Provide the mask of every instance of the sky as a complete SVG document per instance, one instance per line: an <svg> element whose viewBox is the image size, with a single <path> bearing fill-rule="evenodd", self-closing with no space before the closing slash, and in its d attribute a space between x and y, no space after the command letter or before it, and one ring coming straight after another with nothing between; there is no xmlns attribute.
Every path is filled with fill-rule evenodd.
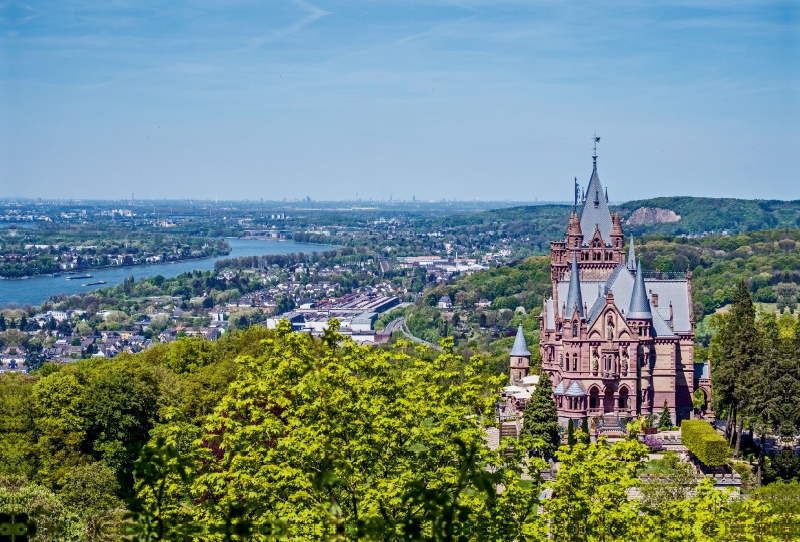
<svg viewBox="0 0 800 542"><path fill-rule="evenodd" d="M0 0L0 197L89 198L293 199L392 199L570 200L573 178L585 187L591 175L592 135L600 135L598 172L613 201L677 195L800 200L800 2L677 1L431 2L412 0L235 0L223 2L170 0L30 1Z"/></svg>

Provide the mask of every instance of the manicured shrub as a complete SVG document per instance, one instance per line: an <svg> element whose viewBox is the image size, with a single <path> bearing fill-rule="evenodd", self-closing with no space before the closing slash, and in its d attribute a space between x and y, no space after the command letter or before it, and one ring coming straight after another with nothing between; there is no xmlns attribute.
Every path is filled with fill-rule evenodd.
<svg viewBox="0 0 800 542"><path fill-rule="evenodd" d="M710 466L720 466L725 464L730 454L727 444L724 438L717 434L710 424L702 420L683 420L681 424L681 438L682 442L697 459L705 465Z"/></svg>

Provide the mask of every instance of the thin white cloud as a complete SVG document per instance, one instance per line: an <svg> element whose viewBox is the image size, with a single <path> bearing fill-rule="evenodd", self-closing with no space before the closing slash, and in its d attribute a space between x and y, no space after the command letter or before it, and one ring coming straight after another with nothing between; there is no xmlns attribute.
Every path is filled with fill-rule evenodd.
<svg viewBox="0 0 800 542"><path fill-rule="evenodd" d="M280 29L274 30L267 35L253 39L249 45L248 49L256 48L267 43L273 42L293 33L297 32L306 26L331 13L309 3L304 0L292 0L292 3L306 10L307 14L290 25Z"/></svg>

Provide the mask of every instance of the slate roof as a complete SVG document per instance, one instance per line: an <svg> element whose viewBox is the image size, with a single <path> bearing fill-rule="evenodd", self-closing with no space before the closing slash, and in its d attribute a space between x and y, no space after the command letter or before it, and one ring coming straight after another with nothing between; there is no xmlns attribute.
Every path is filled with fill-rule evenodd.
<svg viewBox="0 0 800 542"><path fill-rule="evenodd" d="M546 308L547 313L546 316L547 319L546 324L546 329L555 330L555 311L554 307L553 298L549 297L546 302L547 303Z"/></svg>
<svg viewBox="0 0 800 542"><path fill-rule="evenodd" d="M613 224L603 188L600 182L595 161L589 185L586 190L585 199L581 212L580 219L580 224L584 237L584 246L588 244L594 234L595 226L598 226L602 237L606 243L610 243L611 239L611 232Z"/></svg>
<svg viewBox="0 0 800 542"><path fill-rule="evenodd" d="M576 256L576 253L573 253L573 260L569 285L566 300L566 318L569 318L573 315L576 305L578 309L578 313L581 318L585 317L583 305L582 295Z"/></svg>
<svg viewBox="0 0 800 542"><path fill-rule="evenodd" d="M628 319L634 318L637 319L649 319L653 317L650 308L650 301L649 301L640 262L637 268L637 272L632 293L628 312L625 317Z"/></svg>
<svg viewBox="0 0 800 542"><path fill-rule="evenodd" d="M691 332L687 283L685 279L669 280L644 278L648 298L650 293L658 294L659 307L650 306L650 311L653 316L654 328L657 336L668 336L673 334L669 327L669 303L673 305L673 325L675 332ZM608 289L613 292L616 306L621 308L624 315L627 316L634 285L634 277L624 265L618 265L607 281L580 281L582 296L589 308L587 319L590 325L595 321L605 303L604 297L598 297L598 284L602 289L602 296ZM551 298L548 305L548 329L555 329L555 312ZM567 299L568 282L562 281L557 284L559 299Z"/></svg>
<svg viewBox="0 0 800 542"><path fill-rule="evenodd" d="M568 396L582 396L587 394L585 392L577 381L573 381L564 394Z"/></svg>
<svg viewBox="0 0 800 542"><path fill-rule="evenodd" d="M652 321L653 325L652 329L655 337L672 337L676 336L672 331L669 326L668 322L664 320L661 316L657 314L652 314Z"/></svg>
<svg viewBox="0 0 800 542"><path fill-rule="evenodd" d="M564 392L563 379L556 387L553 392L555 394L563 394Z"/></svg>
<svg viewBox="0 0 800 542"><path fill-rule="evenodd" d="M636 269L636 263L633 234L631 233L630 243L627 260L626 264L628 269L632 271Z"/></svg>
<svg viewBox="0 0 800 542"><path fill-rule="evenodd" d="M520 323L510 355L511 356L523 356L528 357L532 355L528 349L521 324Z"/></svg>
<svg viewBox="0 0 800 542"><path fill-rule="evenodd" d="M703 363L694 363L694 379L710 379L710 373L709 362Z"/></svg>

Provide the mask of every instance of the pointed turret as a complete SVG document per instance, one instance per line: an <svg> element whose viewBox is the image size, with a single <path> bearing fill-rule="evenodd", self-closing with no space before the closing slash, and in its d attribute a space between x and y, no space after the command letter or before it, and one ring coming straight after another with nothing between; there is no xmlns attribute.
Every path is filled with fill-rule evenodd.
<svg viewBox="0 0 800 542"><path fill-rule="evenodd" d="M593 232L597 225L605 242L610 242L612 223L611 216L601 183L597 171L597 167L595 162L591 178L586 190L586 195L580 215L580 223L582 231L589 232Z"/></svg>
<svg viewBox="0 0 800 542"><path fill-rule="evenodd" d="M630 244L628 253L628 257L626 265L629 270L634 271L637 267L635 256L634 241L633 235L631 232Z"/></svg>
<svg viewBox="0 0 800 542"><path fill-rule="evenodd" d="M612 217L611 242L612 247L616 250L614 251L622 253L624 244L624 233L622 229L619 214L613 214ZM615 259L622 260L621 254L617 256L615 253Z"/></svg>
<svg viewBox="0 0 800 542"><path fill-rule="evenodd" d="M641 263L639 263L637 268L633 291L631 298L629 312L625 315L626 319L652 319L652 315L644 281L643 273L641 267Z"/></svg>
<svg viewBox="0 0 800 542"><path fill-rule="evenodd" d="M530 369L530 362L531 354L527 346L523 331L522 324L520 323L510 356L510 380L512 385L520 381L529 375Z"/></svg>
<svg viewBox="0 0 800 542"><path fill-rule="evenodd" d="M518 328L516 337L511 351L509 356L529 357L532 355L528 349L525 337L523 331L522 324L520 323Z"/></svg>
<svg viewBox="0 0 800 542"><path fill-rule="evenodd" d="M585 318L583 303L580 287L579 271L578 268L576 255L573 253L573 259L569 286L566 303L566 317L570 319L576 306L581 319Z"/></svg>

